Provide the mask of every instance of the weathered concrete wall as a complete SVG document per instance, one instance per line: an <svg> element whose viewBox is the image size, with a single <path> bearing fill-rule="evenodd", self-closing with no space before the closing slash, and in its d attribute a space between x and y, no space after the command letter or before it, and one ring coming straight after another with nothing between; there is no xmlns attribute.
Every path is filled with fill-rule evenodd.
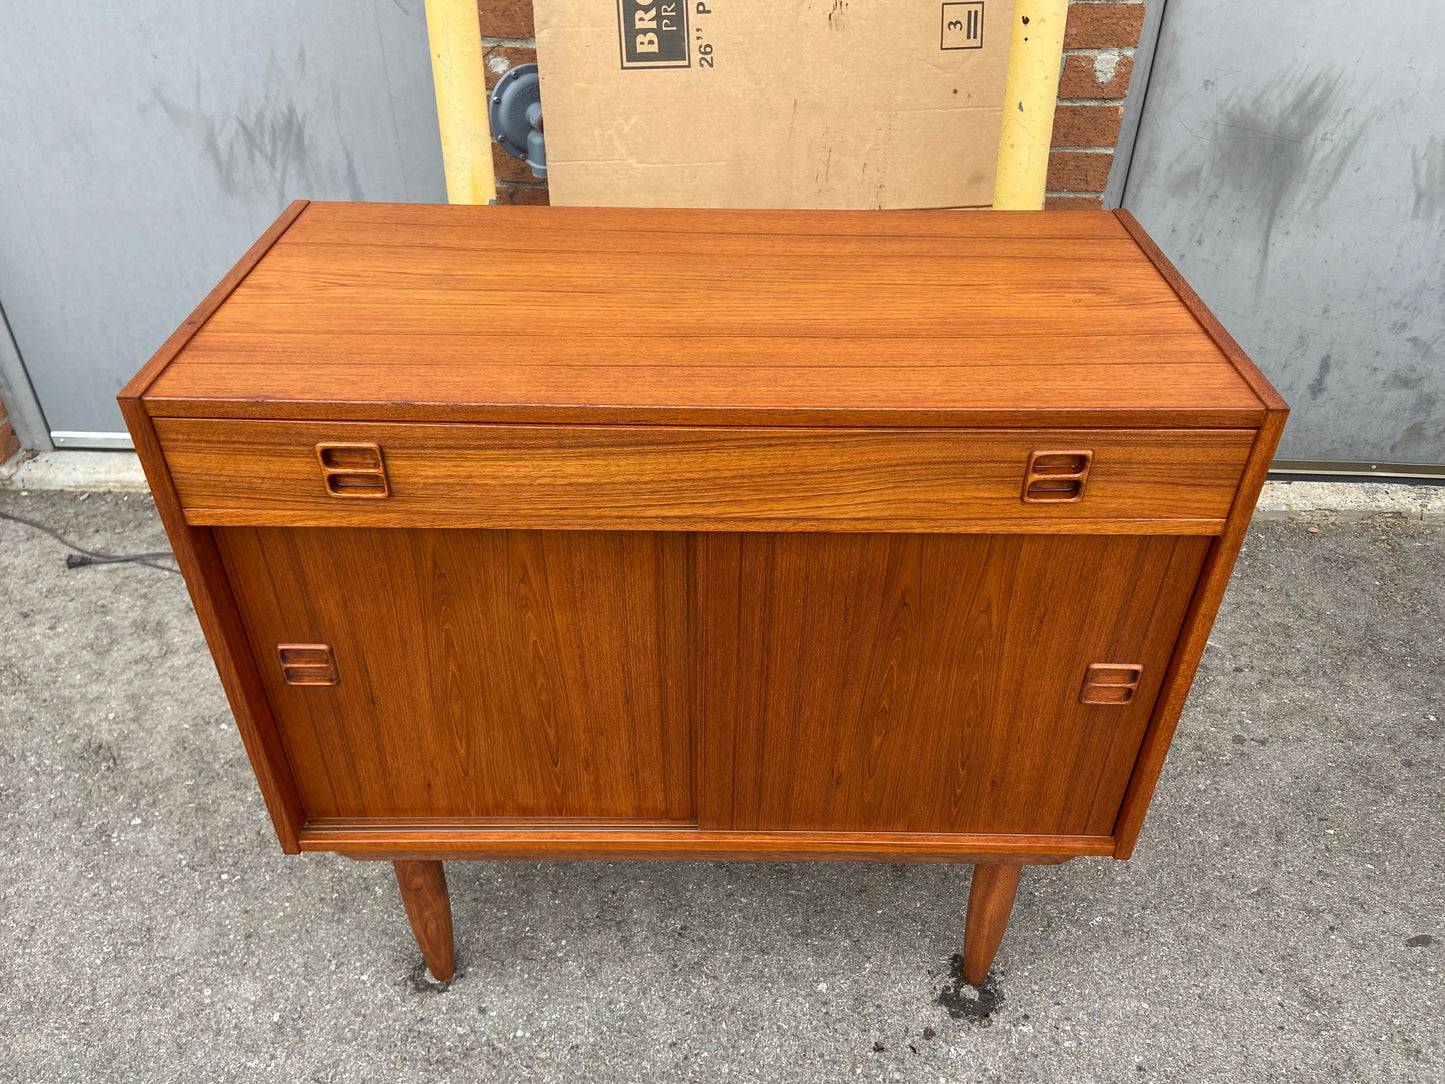
<svg viewBox="0 0 1445 1084"><path fill-rule="evenodd" d="M1168 0L1124 201L1295 408L1280 448L1280 458L1445 464L1445 110L1445 70L1438 59L1445 39L1445 6L1434 0L1410 0L1384 16L1367 6L1309 5L1280 0L1225 5L1203 0Z"/></svg>
<svg viewBox="0 0 1445 1084"><path fill-rule="evenodd" d="M292 198L446 201L422 0L251 0L241 5L198 0L131 0L117 4L58 4L45 0L6 0L0 22L0 300L52 431L124 431L113 395Z"/></svg>

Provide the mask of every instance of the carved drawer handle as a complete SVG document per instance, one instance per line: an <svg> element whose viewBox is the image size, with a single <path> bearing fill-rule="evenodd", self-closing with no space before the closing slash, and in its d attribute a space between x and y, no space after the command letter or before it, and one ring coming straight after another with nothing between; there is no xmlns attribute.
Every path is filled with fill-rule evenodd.
<svg viewBox="0 0 1445 1084"><path fill-rule="evenodd" d="M1082 499L1092 460L1092 450L1036 450L1031 453L1027 464L1021 499L1028 503L1071 503Z"/></svg>
<svg viewBox="0 0 1445 1084"><path fill-rule="evenodd" d="M1088 665L1080 695L1080 703L1094 705L1125 705L1131 703L1137 692L1143 672L1143 664L1125 664L1096 663Z"/></svg>
<svg viewBox="0 0 1445 1084"><path fill-rule="evenodd" d="M331 647L327 644L278 644L276 650L283 677L287 684L333 686L339 684L339 677Z"/></svg>
<svg viewBox="0 0 1445 1084"><path fill-rule="evenodd" d="M334 497L386 498L389 494L389 485L380 448L376 443L323 443L315 446L327 492Z"/></svg>

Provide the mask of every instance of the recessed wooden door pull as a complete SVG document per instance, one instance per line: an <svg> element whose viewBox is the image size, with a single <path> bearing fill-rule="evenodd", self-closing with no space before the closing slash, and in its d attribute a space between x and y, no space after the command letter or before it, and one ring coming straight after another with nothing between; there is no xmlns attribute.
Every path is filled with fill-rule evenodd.
<svg viewBox="0 0 1445 1084"><path fill-rule="evenodd" d="M330 644L279 644L276 649L284 680L290 685L313 685L334 686L339 684L339 676Z"/></svg>
<svg viewBox="0 0 1445 1084"><path fill-rule="evenodd" d="M315 447L328 494L339 497L383 498L389 496L389 486L379 445L372 443L322 443Z"/></svg>
<svg viewBox="0 0 1445 1084"><path fill-rule="evenodd" d="M1098 705L1126 705L1134 699L1141 680L1143 668L1142 664L1119 664L1095 663L1088 666L1080 696L1080 703Z"/></svg>
<svg viewBox="0 0 1445 1084"><path fill-rule="evenodd" d="M1036 450L1029 456L1023 485L1022 500L1029 503L1070 503L1082 499L1092 459L1092 450Z"/></svg>

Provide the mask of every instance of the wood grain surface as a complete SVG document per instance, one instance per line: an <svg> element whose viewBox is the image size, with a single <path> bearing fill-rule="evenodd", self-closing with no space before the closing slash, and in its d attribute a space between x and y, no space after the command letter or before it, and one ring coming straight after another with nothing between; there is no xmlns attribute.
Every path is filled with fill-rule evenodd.
<svg viewBox="0 0 1445 1084"><path fill-rule="evenodd" d="M966 920L963 974L967 982L977 985L986 980L1007 927L1020 879L1021 865L1016 862L986 862L976 864L971 879Z"/></svg>
<svg viewBox="0 0 1445 1084"><path fill-rule="evenodd" d="M1064 425L1254 426L1262 418L1263 403L1116 217L1108 212L1009 213L735 211L439 206L311 203L146 391L155 415L677 424Z"/></svg>
<svg viewBox="0 0 1445 1084"><path fill-rule="evenodd" d="M1160 537L1102 538L1027 536L704 534L697 541L700 735L703 753L698 824L704 829L893 831L1109 836L1180 623L1210 540ZM1129 705L1081 705L1078 691L1089 663L1122 659L1144 664L1139 693Z"/></svg>
<svg viewBox="0 0 1445 1084"><path fill-rule="evenodd" d="M451 978L455 969L454 937L449 895L443 866L440 861L401 860L393 863L405 910L416 940L431 974L437 981L444 982Z"/></svg>
<svg viewBox="0 0 1445 1084"><path fill-rule="evenodd" d="M318 422L161 418L155 423L189 522L199 525L314 525L659 529L992 531L1216 534L1221 529L1254 438L1252 430L915 430L583 427ZM377 443L391 494L383 499L340 499L328 492L315 448L320 443ZM1022 499L1027 465L1034 450L1081 446L1093 452L1085 496L1069 504L1029 503Z"/></svg>
<svg viewBox="0 0 1445 1084"><path fill-rule="evenodd" d="M604 828L566 824L514 827L449 825L433 826L366 821L340 823L324 820L309 822L300 835L302 851L336 851L357 859L394 860L410 857L434 860L469 859L553 859L806 860L927 862L971 862L1004 856L1029 864L1056 864L1076 857L1109 855L1113 845L1111 837L864 832L778 832L712 831L680 826L666 827L639 825Z"/></svg>
<svg viewBox="0 0 1445 1084"><path fill-rule="evenodd" d="M688 538L681 534L225 528L215 532L309 818L423 816L602 817L685 823L694 819L688 664ZM289 686L275 660L275 645L293 642L329 643L340 678L336 686Z"/></svg>

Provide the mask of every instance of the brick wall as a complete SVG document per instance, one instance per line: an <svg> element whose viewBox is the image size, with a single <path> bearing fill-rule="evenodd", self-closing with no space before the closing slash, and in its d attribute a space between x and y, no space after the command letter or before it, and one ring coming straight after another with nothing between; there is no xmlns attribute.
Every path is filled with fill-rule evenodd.
<svg viewBox="0 0 1445 1084"><path fill-rule="evenodd" d="M490 90L502 75L515 65L536 62L536 52L532 0L479 0L479 19L482 38L486 85ZM548 200L546 184L533 177L529 166L504 151L494 141L492 146L497 185L497 202L504 204L547 204Z"/></svg>
<svg viewBox="0 0 1445 1084"><path fill-rule="evenodd" d="M0 401L0 463L6 461L20 449L20 444L8 416L8 412L2 399Z"/></svg>
<svg viewBox="0 0 1445 1084"><path fill-rule="evenodd" d="M1121 126L1123 99L1127 91L1145 12L1143 1L1115 2L1096 0L1071 0L1064 38L1064 52L1046 187L1046 209L1100 208Z"/></svg>
<svg viewBox="0 0 1445 1084"><path fill-rule="evenodd" d="M1123 100L1128 88L1145 9L1144 0L1070 0L1058 99L1047 182L1046 208L1099 207L1119 135ZM479 0L479 18L488 88L513 65L536 61L535 36L531 0ZM548 203L546 183L534 180L527 165L493 145L499 203Z"/></svg>

